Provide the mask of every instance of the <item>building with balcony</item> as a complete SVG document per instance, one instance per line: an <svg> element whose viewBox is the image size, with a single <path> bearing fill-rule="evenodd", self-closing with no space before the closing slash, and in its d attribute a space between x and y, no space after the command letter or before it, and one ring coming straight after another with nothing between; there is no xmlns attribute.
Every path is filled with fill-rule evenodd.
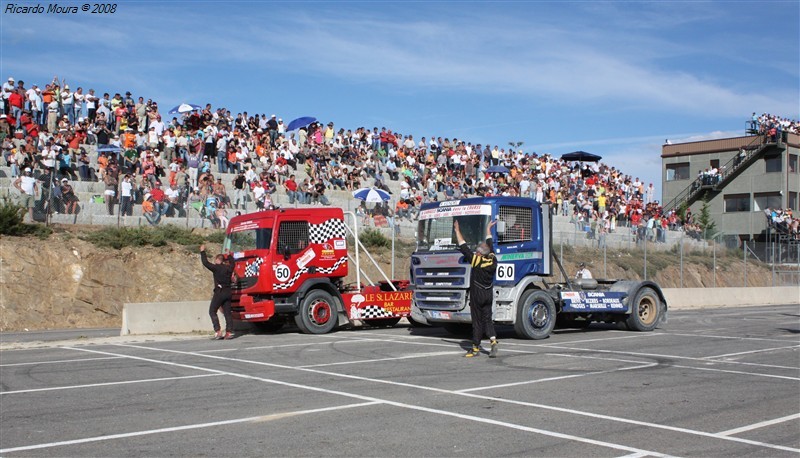
<svg viewBox="0 0 800 458"><path fill-rule="evenodd" d="M769 236L767 219L763 210L770 208L790 208L795 212L800 211L800 170L798 162L800 154L800 135L785 132L775 137L755 134L732 138L664 145L662 149L662 199L666 211L679 208L683 205L691 210L694 215L699 215L704 199L708 201L711 216L718 230L730 240L736 238L741 241L766 241ZM718 169L716 176L702 175L708 169Z"/></svg>

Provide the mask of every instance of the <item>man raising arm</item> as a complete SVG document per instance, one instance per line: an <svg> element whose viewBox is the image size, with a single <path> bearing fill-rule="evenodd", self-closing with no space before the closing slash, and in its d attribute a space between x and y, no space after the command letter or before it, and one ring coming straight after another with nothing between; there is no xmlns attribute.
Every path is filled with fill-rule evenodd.
<svg viewBox="0 0 800 458"><path fill-rule="evenodd" d="M473 357L480 354L480 344L484 335L488 336L491 343L490 358L495 358L497 354L497 342L492 320L493 286L494 275L497 268L497 260L493 253L493 247L491 229L497 222L493 221L486 226L486 241L478 245L475 254L470 250L460 230L458 221L454 221L454 229L460 250L471 267L469 294L469 302L471 314L473 333L473 347L464 357Z"/></svg>

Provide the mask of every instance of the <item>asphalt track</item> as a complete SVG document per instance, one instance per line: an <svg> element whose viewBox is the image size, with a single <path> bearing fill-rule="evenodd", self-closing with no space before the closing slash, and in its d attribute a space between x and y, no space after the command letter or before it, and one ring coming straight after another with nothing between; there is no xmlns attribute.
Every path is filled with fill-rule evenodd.
<svg viewBox="0 0 800 458"><path fill-rule="evenodd" d="M436 328L360 329L315 337L290 332L245 335L230 341L212 341L200 336L145 338L84 338L46 344L42 347L0 351L0 456L549 456L798 456L800 445L800 306L776 306L671 312L668 325L652 333L635 333L598 325L586 330L561 330L542 342L514 339L510 329L501 329L501 351L497 359L461 357L467 343ZM15 346L15 335L0 335L4 347Z"/></svg>

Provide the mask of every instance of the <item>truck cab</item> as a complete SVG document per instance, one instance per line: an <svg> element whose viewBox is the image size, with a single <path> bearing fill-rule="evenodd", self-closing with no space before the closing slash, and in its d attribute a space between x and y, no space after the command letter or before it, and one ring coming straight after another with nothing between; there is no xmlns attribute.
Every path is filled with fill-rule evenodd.
<svg viewBox="0 0 800 458"><path fill-rule="evenodd" d="M416 251L412 254L410 275L413 288L412 318L416 321L443 326L452 332L463 333L471 322L468 294L471 269L458 248L454 228L454 221L458 221L461 232L469 248L474 251L485 235L487 226L491 221L497 221L491 232L497 264L493 287L493 319L496 323L513 325L519 337L538 339L547 337L555 326L557 315L563 320L588 324L592 321L623 321L635 330L652 330L666 318L666 302L660 288L652 282L621 281L611 280L571 282L558 259L552 254L552 227L549 207L527 198L496 196L426 203L421 206L417 231ZM552 280L554 259L567 282L557 283Z"/></svg>
<svg viewBox="0 0 800 458"><path fill-rule="evenodd" d="M411 261L411 277L414 288L414 302L428 323L470 323L470 312L467 304L467 295L470 279L470 269L458 249L453 224L458 221L463 236L470 249L474 251L479 243L483 242L487 226L494 218L498 221L492 232L494 251L498 264L494 286L513 286L526 278L552 275L549 238L550 223L543 218L549 218L549 212L541 212L541 205L533 199L504 197L485 198L472 198L423 204L420 210L417 234L417 245Z"/></svg>
<svg viewBox="0 0 800 458"><path fill-rule="evenodd" d="M298 325L304 330L330 330L337 325L337 313L345 309L340 293L342 281L348 272L346 239L342 210L337 208L325 209L301 209L269 210L235 217L230 221L222 251L232 257L237 281L233 283L232 313L235 320L259 323L272 322L276 328L281 322L280 317L299 316ZM308 296L314 289L322 292L313 294L319 298L308 310L302 310Z"/></svg>

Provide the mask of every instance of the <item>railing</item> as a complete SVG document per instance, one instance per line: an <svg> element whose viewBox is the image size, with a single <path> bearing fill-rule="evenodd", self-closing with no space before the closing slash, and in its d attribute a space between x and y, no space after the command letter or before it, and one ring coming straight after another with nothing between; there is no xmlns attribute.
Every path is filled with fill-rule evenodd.
<svg viewBox="0 0 800 458"><path fill-rule="evenodd" d="M685 202L689 204L695 200L704 191L713 190L717 190L726 184L727 181L734 176L737 171L741 170L749 163L751 159L758 156L765 147L775 143L767 143L767 139L765 135L758 135L748 144L740 149L740 153L734 156L733 158L720 168L720 174L715 177L699 177L692 181L685 189L669 202L665 204L663 208L665 212L675 209Z"/></svg>

